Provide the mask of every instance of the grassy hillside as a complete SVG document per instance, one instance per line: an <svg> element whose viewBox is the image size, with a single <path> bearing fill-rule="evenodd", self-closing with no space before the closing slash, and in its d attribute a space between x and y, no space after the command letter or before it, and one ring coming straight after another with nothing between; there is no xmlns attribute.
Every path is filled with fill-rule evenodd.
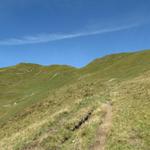
<svg viewBox="0 0 150 150"><path fill-rule="evenodd" d="M103 145L104 149L121 150L148 150L150 141L150 120L149 122L150 114L150 94L149 90L150 84L150 77L149 73L150 69L150 50L133 53L125 53L109 55L95 60L86 66L80 69L68 66L55 65L51 66L44 66L33 64L22 63L12 67L4 68L0 68L0 149L5 150L50 150L66 150L75 149L84 150L93 149L96 142L101 135L101 128L107 115L107 111L104 105L110 103L112 108L112 114L110 131L104 136L106 140Z"/></svg>
<svg viewBox="0 0 150 150"><path fill-rule="evenodd" d="M75 81L76 79L77 73L75 72L75 68L74 68L67 66L62 66L56 65L48 67L38 66L40 65L28 64L22 64L24 63L8 68L5 68L0 70L0 100L1 106L0 113L2 117L0 118L1 122L1 123L14 114L24 110L23 109L38 101L42 100L45 97L51 92L56 89L58 89L65 84L67 85L67 84Z"/></svg>
<svg viewBox="0 0 150 150"><path fill-rule="evenodd" d="M148 71L148 72L142 75L131 80L126 81L121 83L121 84L116 85L116 89L112 93L112 100L114 104L113 107L114 107L113 118L113 124L110 135L107 142L107 148L105 149L117 150L121 149L126 150L148 150L150 147L150 94L150 74L149 76L150 71Z"/></svg>
<svg viewBox="0 0 150 150"><path fill-rule="evenodd" d="M125 53L109 55L99 59L97 59L85 67L81 69L84 74L90 73L91 74L99 75L99 77L104 78L114 78L112 77L124 79L131 78L137 76L150 69L150 52L148 49L147 51L143 51L134 53Z"/></svg>

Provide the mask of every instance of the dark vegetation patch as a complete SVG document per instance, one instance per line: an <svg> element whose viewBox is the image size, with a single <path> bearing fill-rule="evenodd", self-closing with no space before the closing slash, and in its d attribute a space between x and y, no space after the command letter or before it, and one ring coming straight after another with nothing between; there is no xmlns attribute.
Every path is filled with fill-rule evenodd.
<svg viewBox="0 0 150 150"><path fill-rule="evenodd" d="M74 131L80 128L85 122L89 120L90 116L92 115L92 111L89 112L84 116L83 117L80 121L75 124L75 126L70 130Z"/></svg>

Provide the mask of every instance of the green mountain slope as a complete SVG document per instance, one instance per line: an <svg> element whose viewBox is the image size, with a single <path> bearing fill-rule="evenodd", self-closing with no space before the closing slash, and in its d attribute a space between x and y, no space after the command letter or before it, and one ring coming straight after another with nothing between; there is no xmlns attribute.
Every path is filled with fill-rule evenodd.
<svg viewBox="0 0 150 150"><path fill-rule="evenodd" d="M150 69L150 50L140 51L142 52L114 54L95 60L83 68L78 69L73 67L57 65L49 66L44 66L33 64L22 63L12 67L4 68L0 68L0 149L13 150L27 150L31 149L40 150L65 150L76 149L83 150L94 149L96 142L102 137L104 140L102 145L101 143L96 145L98 147L115 150L147 150L150 146L150 127L149 129L150 121L149 122L150 114L150 93L149 89L150 85L150 77L149 73ZM109 104L112 109L109 121L111 125L108 129L103 131L106 134L102 134L102 128L107 121L108 112L105 106Z"/></svg>
<svg viewBox="0 0 150 150"><path fill-rule="evenodd" d="M141 74L149 69L150 69L150 52L148 49L147 51L143 51L135 53L127 53L115 54L104 57L96 60L89 64L85 67L81 69L83 73L94 73L98 74L101 78L105 77L104 78L108 77L108 78L112 77L123 78L133 77L137 76Z"/></svg>
<svg viewBox="0 0 150 150"><path fill-rule="evenodd" d="M11 115L12 115L18 112L36 102L39 101L48 95L52 90L57 89L58 89L65 84L67 84L75 81L76 79L77 73L75 72L75 68L70 67L68 66L64 66L54 65L49 67L45 67L37 65L31 64L23 64L23 63L13 67L1 69L0 74L0 100L2 108L1 109L0 113L3 114L1 118L3 120L4 117L4 120ZM8 113L6 112L9 111Z"/></svg>

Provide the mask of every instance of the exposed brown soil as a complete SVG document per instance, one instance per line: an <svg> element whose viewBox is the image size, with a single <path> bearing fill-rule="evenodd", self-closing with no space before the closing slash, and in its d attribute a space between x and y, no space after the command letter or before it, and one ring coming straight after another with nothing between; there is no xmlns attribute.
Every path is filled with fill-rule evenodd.
<svg viewBox="0 0 150 150"><path fill-rule="evenodd" d="M102 111L104 112L104 116L103 117L102 122L97 132L97 135L95 143L91 146L90 150L105 150L105 146L108 135L111 128L112 122L112 107L110 103L106 103L108 104L103 104L102 107Z"/></svg>

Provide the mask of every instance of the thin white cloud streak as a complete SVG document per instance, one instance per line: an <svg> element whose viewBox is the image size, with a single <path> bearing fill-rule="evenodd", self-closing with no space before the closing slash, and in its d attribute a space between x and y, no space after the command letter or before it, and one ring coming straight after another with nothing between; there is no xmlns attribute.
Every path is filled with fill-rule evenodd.
<svg viewBox="0 0 150 150"><path fill-rule="evenodd" d="M0 45L19 45L30 44L45 43L53 41L61 40L66 39L70 39L80 37L94 35L98 35L102 34L107 33L115 32L129 29L139 26L139 24L132 24L132 25L116 27L114 28L107 28L94 31L81 32L77 33L65 34L41 34L34 36L27 36L19 38L14 38L2 40L0 40Z"/></svg>

